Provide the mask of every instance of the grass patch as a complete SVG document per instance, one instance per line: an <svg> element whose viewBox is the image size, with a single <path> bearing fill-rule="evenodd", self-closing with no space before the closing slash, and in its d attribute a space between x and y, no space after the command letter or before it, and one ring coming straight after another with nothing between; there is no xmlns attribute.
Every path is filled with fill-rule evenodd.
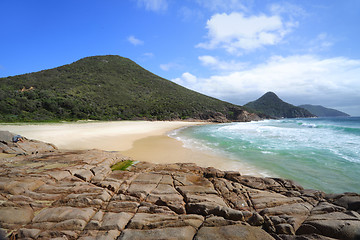
<svg viewBox="0 0 360 240"><path fill-rule="evenodd" d="M127 169L129 167L135 162L131 160L126 160L124 161L118 162L112 166L111 165L111 170L113 171L118 170L123 171Z"/></svg>

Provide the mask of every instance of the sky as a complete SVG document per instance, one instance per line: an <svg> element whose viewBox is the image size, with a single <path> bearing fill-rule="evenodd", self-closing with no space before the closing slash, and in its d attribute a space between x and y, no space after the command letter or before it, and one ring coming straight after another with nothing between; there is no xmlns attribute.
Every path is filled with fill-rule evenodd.
<svg viewBox="0 0 360 240"><path fill-rule="evenodd" d="M360 0L354 0L206 0L33 0L1 0L0 8L0 78L48 69L71 63L87 56L102 55L118 55L129 58L148 70L162 77L188 88L216 98L236 104L243 105L258 98L268 91L273 91L283 100L295 105L308 104L322 105L340 110L354 116L360 116Z"/></svg>

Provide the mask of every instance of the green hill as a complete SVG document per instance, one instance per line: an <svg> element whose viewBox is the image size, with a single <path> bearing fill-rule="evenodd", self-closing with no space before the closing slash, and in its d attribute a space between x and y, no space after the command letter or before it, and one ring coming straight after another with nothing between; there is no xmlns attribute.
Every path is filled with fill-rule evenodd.
<svg viewBox="0 0 360 240"><path fill-rule="evenodd" d="M312 117L316 117L305 109L292 105L281 100L274 92L268 92L255 101L247 103L245 107L255 110L276 118L295 118Z"/></svg>
<svg viewBox="0 0 360 240"><path fill-rule="evenodd" d="M343 112L339 111L335 109L327 108L320 105L314 105L307 104L298 106L307 110L313 114L319 117L337 117L344 116L351 116Z"/></svg>
<svg viewBox="0 0 360 240"><path fill-rule="evenodd" d="M218 100L187 89L151 73L130 60L119 56L110 55L106 56L97 56L84 58L71 64L43 71L4 78L0 78L0 121L4 122L23 121L50 121L88 119L103 120L136 119L159 120L168 120L192 118L196 119L221 121L230 120L246 121L258 116L254 114L248 114L242 107Z"/></svg>

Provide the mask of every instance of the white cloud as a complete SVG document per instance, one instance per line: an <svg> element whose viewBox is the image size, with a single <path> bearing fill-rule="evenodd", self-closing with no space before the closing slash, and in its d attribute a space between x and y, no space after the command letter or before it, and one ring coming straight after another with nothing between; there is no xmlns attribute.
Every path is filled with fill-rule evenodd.
<svg viewBox="0 0 360 240"><path fill-rule="evenodd" d="M259 97L267 91L272 91L278 94L286 100L294 104L311 103L321 104L327 106L349 106L360 102L360 96L358 92L360 88L360 60L349 59L344 57L328 58L322 58L312 55L297 55L288 57L276 56L272 57L265 63L240 71L234 71L230 73L221 75L216 75L206 78L200 78L193 76L197 81L190 81L183 75L180 79L182 84L187 87L211 96L234 102L240 104L244 104ZM213 64L216 59L208 58L204 58L204 63Z"/></svg>
<svg viewBox="0 0 360 240"><path fill-rule="evenodd" d="M143 56L150 58L153 58L154 56L154 54L150 52L146 52L148 53L144 53Z"/></svg>
<svg viewBox="0 0 360 240"><path fill-rule="evenodd" d="M197 82L197 77L188 72L186 72L182 74L182 80L183 78L186 82L191 83L193 84Z"/></svg>
<svg viewBox="0 0 360 240"><path fill-rule="evenodd" d="M291 17L302 17L307 16L307 12L302 8L300 6L296 5L286 2L282 2L281 4L277 3L271 4L269 8L271 13L275 15L281 15L283 14L288 15Z"/></svg>
<svg viewBox="0 0 360 240"><path fill-rule="evenodd" d="M237 11L227 15L226 13L213 15L207 22L208 35L209 41L198 44L197 47L208 49L224 48L228 53L239 54L241 50L249 51L268 45L274 45L279 43L284 37L287 34L298 24L293 21L283 22L279 15L268 16L263 14L257 16L255 15L247 17Z"/></svg>
<svg viewBox="0 0 360 240"><path fill-rule="evenodd" d="M318 34L316 38L308 42L307 45L310 47L306 50L309 52L316 52L325 51L329 49L333 46L334 43L333 42L328 35L328 34L323 32L323 33Z"/></svg>
<svg viewBox="0 0 360 240"><path fill-rule="evenodd" d="M211 56L199 56L198 58L202 63L205 66L213 66L217 64L218 62L218 61L215 57Z"/></svg>
<svg viewBox="0 0 360 240"><path fill-rule="evenodd" d="M172 81L181 85L185 85L184 84L188 85L188 84L192 85L196 84L197 80L197 77L192 74L188 72L184 72L186 73L183 73L181 77L179 78L172 79Z"/></svg>
<svg viewBox="0 0 360 240"><path fill-rule="evenodd" d="M132 44L135 46L139 45L143 45L145 43L141 40L140 40L133 36L129 36L127 40Z"/></svg>
<svg viewBox="0 0 360 240"><path fill-rule="evenodd" d="M164 71L168 71L175 68L175 69L179 69L181 66L180 64L172 62L164 64L160 64L160 68Z"/></svg>
<svg viewBox="0 0 360 240"><path fill-rule="evenodd" d="M212 11L229 11L240 10L244 11L247 10L247 6L246 6L249 1L239 0L197 0L197 3L206 8Z"/></svg>
<svg viewBox="0 0 360 240"><path fill-rule="evenodd" d="M200 61L202 65L209 67L216 70L225 71L238 71L245 68L244 67L248 64L242 62L230 61L223 61L219 60L215 57L207 55L203 55L205 56L199 56L198 58Z"/></svg>
<svg viewBox="0 0 360 240"><path fill-rule="evenodd" d="M158 12L167 10L168 6L167 0L137 0L138 6L143 7L145 7L146 10Z"/></svg>
<svg viewBox="0 0 360 240"><path fill-rule="evenodd" d="M202 12L198 9L188 8L190 7L183 6L178 10L178 14L179 14L183 21L194 21L204 18L204 16Z"/></svg>
<svg viewBox="0 0 360 240"><path fill-rule="evenodd" d="M154 54L150 52L145 52L147 53L143 53L141 56L140 58L139 56L139 60L144 61L148 61L154 58L155 56Z"/></svg>

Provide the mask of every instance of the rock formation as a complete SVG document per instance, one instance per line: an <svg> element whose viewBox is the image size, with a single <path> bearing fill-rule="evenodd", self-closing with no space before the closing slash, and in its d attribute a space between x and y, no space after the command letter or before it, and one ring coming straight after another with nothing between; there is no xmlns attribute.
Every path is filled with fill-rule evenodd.
<svg viewBox="0 0 360 240"><path fill-rule="evenodd" d="M351 115L348 115L348 114L335 109L327 108L320 105L314 105L307 104L298 106L307 110L313 114L319 117L347 117Z"/></svg>
<svg viewBox="0 0 360 240"><path fill-rule="evenodd" d="M8 131L0 131L0 153L3 153L19 155L28 155L41 153L48 152L53 152L57 149L54 145L35 140L30 140L25 137L18 135L15 134Z"/></svg>
<svg viewBox="0 0 360 240"><path fill-rule="evenodd" d="M155 164L140 162L123 171L111 171L110 167L115 163L128 159L118 153L95 150L79 151L56 151L54 152L0 159L0 226L10 239L79 239L83 240L98 239L256 239L284 239L288 240L313 239L360 239L360 195L355 193L335 194L326 194L320 191L304 189L292 181L278 178L262 178L242 175L238 172L218 170L214 168L202 168L192 164Z"/></svg>
<svg viewBox="0 0 360 240"><path fill-rule="evenodd" d="M317 117L306 109L299 107L297 107L282 100L273 92L267 92L257 100L250 102L244 105L246 107L254 110L268 115L274 118L298 118Z"/></svg>

